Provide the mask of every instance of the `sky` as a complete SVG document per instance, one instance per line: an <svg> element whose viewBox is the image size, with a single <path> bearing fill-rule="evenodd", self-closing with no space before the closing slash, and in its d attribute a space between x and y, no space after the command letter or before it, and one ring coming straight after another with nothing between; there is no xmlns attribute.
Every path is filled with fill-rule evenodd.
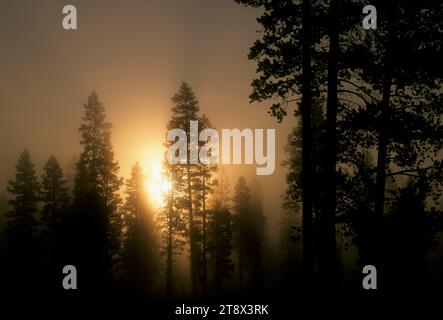
<svg viewBox="0 0 443 320"><path fill-rule="evenodd" d="M73 176L73 163L81 150L79 128L83 111L83 104L92 90L96 90L106 109L108 120L113 123L112 142L121 167L121 176L128 177L132 165L139 160L148 175L156 168L162 156L162 145L172 105L171 99L182 81L189 82L200 104L201 112L206 114L216 128L272 128L276 129L276 167L274 175L255 177L255 166L240 165L228 168L231 188L240 174L250 179L257 178L262 187L266 212L271 226L279 220L281 196L285 189L285 169L279 166L284 157L283 149L288 133L297 120L292 116L281 124L267 114L267 104L250 104L248 96L251 91L250 82L255 77L256 63L247 59L249 48L259 36L258 10L238 5L232 0L115 1L111 0L77 1L43 0L1 0L0 21L0 144L0 193L6 190L6 180L13 177L16 160L23 149L28 148L39 172L51 153L59 159L69 179ZM78 11L78 30L64 30L62 7L68 4L74 4Z"/></svg>

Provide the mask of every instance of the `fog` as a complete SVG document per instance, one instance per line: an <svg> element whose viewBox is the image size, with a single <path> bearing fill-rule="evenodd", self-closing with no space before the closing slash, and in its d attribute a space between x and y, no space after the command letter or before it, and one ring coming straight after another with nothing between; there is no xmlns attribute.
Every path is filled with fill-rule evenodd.
<svg viewBox="0 0 443 320"><path fill-rule="evenodd" d="M268 226L272 228L278 222L281 204L280 197L285 188L285 170L280 165L284 155L282 150L291 127L297 122L292 116L281 124L267 114L267 105L249 104L250 83L255 74L255 63L247 59L248 50L257 36L258 25L255 19L259 12L236 4L229 0L218 1L136 1L75 1L78 12L78 29L66 31L62 27L62 9L65 3L52 1L3 1L0 16L0 36L3 42L0 57L0 143L2 150L0 161L0 191L5 193L6 180L12 178L15 163L22 149L28 148L39 172L51 153L57 156L69 179L74 175L73 166L80 151L78 128L81 122L84 102L92 90L96 90L105 106L108 119L113 125L112 140L121 168L120 175L127 177L131 167L138 159L147 172L162 156L162 145L172 104L170 99L182 81L187 81L192 87L200 103L201 112L206 114L216 128L276 128L276 169L271 176L255 176L255 165L226 166L232 188L239 175L245 175L248 180L257 179L262 187Z"/></svg>

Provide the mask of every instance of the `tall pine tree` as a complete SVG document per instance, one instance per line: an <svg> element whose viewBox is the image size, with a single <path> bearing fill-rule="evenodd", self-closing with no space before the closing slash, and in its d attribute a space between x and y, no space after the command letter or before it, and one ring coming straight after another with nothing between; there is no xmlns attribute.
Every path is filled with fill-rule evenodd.
<svg viewBox="0 0 443 320"><path fill-rule="evenodd" d="M145 186L145 180L139 162L132 167L131 176L126 182L126 188L125 193L126 197L123 210L124 214L124 230L125 228L122 258L123 274L123 284L133 293L150 294L154 291L158 274L158 265L157 246L155 232L154 219L152 211L148 204Z"/></svg>
<svg viewBox="0 0 443 320"><path fill-rule="evenodd" d="M187 144L187 155L188 163L181 163L168 166L172 180L173 187L171 193L171 198L175 202L180 204L179 210L185 209L187 213L188 232L189 236L191 283L192 295L196 295L200 278L205 291L207 280L206 246L207 218L206 203L211 190L213 167L202 164L191 164L189 160L191 157L191 148L190 141L199 138L191 136L200 133L203 129L212 126L206 116L199 116L200 107L197 100L191 88L187 83L183 82L180 87L179 91L173 96L172 101L175 105L172 109L172 117L168 124L167 129L183 129L188 139ZM190 130L190 121L198 121L198 131L196 134ZM167 141L166 148L175 143L175 141ZM197 147L203 145L203 142L199 142Z"/></svg>
<svg viewBox="0 0 443 320"><path fill-rule="evenodd" d="M106 289L110 282L112 274L112 265L118 251L118 240L121 232L122 224L118 208L121 201L118 192L123 182L118 175L119 165L115 159L111 141L111 124L106 121L105 109L95 90L88 98L87 103L84 104L85 112L83 119L84 123L80 127L82 151L77 166L77 172L75 180L72 221L69 225L72 240L71 245L76 253L78 262L85 275L85 287L99 288ZM80 237L77 233L80 229L84 231Z"/></svg>
<svg viewBox="0 0 443 320"><path fill-rule="evenodd" d="M209 264L211 267L215 294L217 295L221 293L223 280L231 277L234 270L234 263L232 259L233 243L233 217L229 209L223 206L221 202L217 202L214 207L210 212L210 217L208 231L208 243L207 247Z"/></svg>
<svg viewBox="0 0 443 320"><path fill-rule="evenodd" d="M45 233L48 241L53 245L56 240L57 242L57 230L64 216L68 212L69 200L68 189L66 186L67 181L63 177L63 172L58 161L55 156L51 156L44 166L44 173L42 177L41 194L41 199L43 203L43 207L41 213L41 218L46 230Z"/></svg>
<svg viewBox="0 0 443 320"><path fill-rule="evenodd" d="M66 185L67 181L63 177L63 172L55 156L51 156L46 163L44 167L44 173L42 176L41 195L41 199L43 203L43 207L41 213L43 239L47 254L49 267L46 268L50 281L47 285L53 289L59 288L59 274L65 264L63 260L64 252L64 245L63 224L67 222L66 220L68 213L70 201Z"/></svg>
<svg viewBox="0 0 443 320"><path fill-rule="evenodd" d="M7 218L5 230L5 235L7 239L7 247L8 279L8 286L19 291L33 283L35 274L38 269L35 264L37 251L36 242L37 220L38 204L40 200L40 187L30 155L29 150L24 150L20 156L16 166L16 171L14 180L8 180L8 185L7 190L10 196L8 202L11 209L6 216Z"/></svg>
<svg viewBox="0 0 443 320"><path fill-rule="evenodd" d="M233 199L234 206L233 207L235 215L234 220L235 250L237 254L237 269L240 291L246 290L252 293L258 294L257 290L262 282L261 272L262 270L263 236L265 220L259 195L252 191L250 186L248 186L244 177L240 177L235 186L235 193Z"/></svg>

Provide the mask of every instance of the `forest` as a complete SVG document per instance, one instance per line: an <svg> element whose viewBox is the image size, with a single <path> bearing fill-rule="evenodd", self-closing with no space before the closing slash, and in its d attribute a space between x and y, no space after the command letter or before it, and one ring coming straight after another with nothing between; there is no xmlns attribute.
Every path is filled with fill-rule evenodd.
<svg viewBox="0 0 443 320"><path fill-rule="evenodd" d="M0 199L0 290L15 296L93 297L97 295L154 301L237 299L289 299L294 296L374 295L381 296L438 295L441 290L443 260L434 257L441 253L443 230L443 152L442 37L443 5L432 1L371 1L377 9L377 29L365 30L361 25L364 2L359 0L304 0L298 1L236 0L236 5L259 10L257 39L251 39L248 59L256 67L249 98L255 113L262 112L253 104L264 103L275 122L290 121L292 129L285 144L282 165L286 171L286 187L276 212L281 213L276 246L269 243L268 217L260 183L241 175L230 181L226 172L233 164L169 163L165 151L176 142L166 138L169 130L182 129L189 138L186 159L190 159L192 134L190 123L198 120L198 132L216 127L217 119L210 119L189 82L183 81L172 96L166 113L171 114L164 131L161 180L149 188L143 166L135 159L129 176L122 177L118 157L113 146L112 128L102 98L109 93L91 90L85 93L81 119L75 119L81 151L76 160L74 177L69 180L56 156L49 155L42 169L35 166L31 146L17 154L15 168L7 182L6 197ZM78 281L77 290L65 290L62 284L65 265L76 266ZM377 290L365 290L362 284L364 267L369 265L377 269ZM155 191L159 193L160 204L155 206L147 195ZM205 143L196 139L199 148Z"/></svg>

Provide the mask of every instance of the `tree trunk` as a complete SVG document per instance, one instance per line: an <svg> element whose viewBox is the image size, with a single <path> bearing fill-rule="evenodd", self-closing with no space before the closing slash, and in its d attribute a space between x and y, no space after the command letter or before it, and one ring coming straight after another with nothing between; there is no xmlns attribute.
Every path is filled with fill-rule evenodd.
<svg viewBox="0 0 443 320"><path fill-rule="evenodd" d="M302 127L302 177L303 199L302 215L303 229L302 233L303 239L303 268L305 276L305 289L307 289L312 285L313 259L312 226L312 203L311 158L311 99L312 101L311 84L312 75L311 60L312 30L311 29L311 5L310 0L303 0L302 43L302 66L303 70L302 77L302 101L301 105Z"/></svg>
<svg viewBox="0 0 443 320"><path fill-rule="evenodd" d="M379 267L380 272L382 272L382 257L383 227L384 206L385 198L386 176L386 168L388 167L387 158L387 144L388 140L387 133L387 129L389 125L390 111L389 113L392 81L392 54L391 50L392 44L392 29L391 31L389 21L393 13L392 7L388 6L387 11L387 30L384 63L382 95L382 100L380 106L380 119L379 123L378 148L376 175L375 206L375 218L377 222L375 231L377 235L374 245L375 264Z"/></svg>
<svg viewBox="0 0 443 320"><path fill-rule="evenodd" d="M191 181L190 166L188 163L187 168L187 182L188 202L189 224L190 249L190 260L191 282L192 294L195 298L197 291L197 275L196 271L197 266L196 261L196 254L197 254L196 250L195 231L193 217L193 207Z"/></svg>
<svg viewBox="0 0 443 320"><path fill-rule="evenodd" d="M386 58L385 64L386 62L383 84L383 95L381 105L379 134L378 145L377 170L376 173L376 188L375 211L377 219L382 219L384 214L385 188L386 180L387 154L387 145L386 126L388 125L387 120L391 92L392 78L388 58Z"/></svg>
<svg viewBox="0 0 443 320"><path fill-rule="evenodd" d="M173 202L172 189L170 192L169 206L168 217L168 232L167 253L167 264L166 285L166 294L169 299L172 295L172 241L172 223L173 207L172 200Z"/></svg>
<svg viewBox="0 0 443 320"><path fill-rule="evenodd" d="M321 231L320 242L320 270L323 286L330 288L335 287L333 283L336 277L336 231L335 227L336 193L336 125L338 94L337 95L338 83L338 66L339 44L338 15L338 0L331 0L330 4L328 21L329 41L328 66L328 84L327 107L326 130L326 149L327 153L326 160L326 206L321 210L320 225Z"/></svg>
<svg viewBox="0 0 443 320"><path fill-rule="evenodd" d="M215 242L216 246L215 257L215 265L214 276L215 292L217 296L220 293L221 285L221 254L222 250L220 242L221 242L221 234L220 227L217 223L217 225L215 229Z"/></svg>
<svg viewBox="0 0 443 320"><path fill-rule="evenodd" d="M202 185L203 187L202 211L203 219L203 237L202 242L203 240L202 257L203 279L203 291L206 296L207 290L207 256L207 248L206 241L207 243L206 216L206 181L204 175L203 177Z"/></svg>
<svg viewBox="0 0 443 320"><path fill-rule="evenodd" d="M377 158L376 179L375 202L375 210L376 228L374 231L374 241L369 259L377 268L381 281L383 278L384 269L383 266L383 255L382 251L384 238L383 225L385 195L386 179L387 157L387 132L386 132L389 116L389 102L391 94L392 77L389 53L389 42L388 44L385 61L385 68L383 82L383 88L379 126L378 154Z"/></svg>

